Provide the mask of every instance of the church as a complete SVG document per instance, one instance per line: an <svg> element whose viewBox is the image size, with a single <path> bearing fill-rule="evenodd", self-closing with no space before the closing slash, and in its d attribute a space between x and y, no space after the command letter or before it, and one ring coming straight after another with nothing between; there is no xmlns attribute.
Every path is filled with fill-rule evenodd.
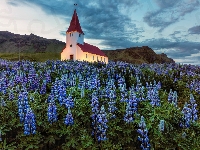
<svg viewBox="0 0 200 150"><path fill-rule="evenodd" d="M99 61L108 64L108 57L97 47L90 44L84 42L84 35L85 35L81 28L79 21L78 16L75 8L70 25L67 31L66 32L66 46L63 50L61 54L61 61L66 60L73 60L93 62L97 62Z"/></svg>

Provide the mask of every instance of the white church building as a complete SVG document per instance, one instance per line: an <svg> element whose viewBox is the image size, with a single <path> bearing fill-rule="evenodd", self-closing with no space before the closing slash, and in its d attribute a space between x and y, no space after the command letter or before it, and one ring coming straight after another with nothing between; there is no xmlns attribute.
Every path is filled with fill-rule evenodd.
<svg viewBox="0 0 200 150"><path fill-rule="evenodd" d="M63 50L61 54L61 61L66 60L73 60L93 62L99 62L97 61L103 62L107 64L108 62L108 57L97 47L90 44L84 42L84 34L81 28L79 21L78 16L75 8L70 25L67 31L66 32L66 46Z"/></svg>

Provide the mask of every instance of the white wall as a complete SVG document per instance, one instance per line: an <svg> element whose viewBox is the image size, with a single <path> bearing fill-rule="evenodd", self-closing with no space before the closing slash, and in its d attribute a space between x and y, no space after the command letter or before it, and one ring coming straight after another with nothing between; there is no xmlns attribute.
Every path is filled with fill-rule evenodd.
<svg viewBox="0 0 200 150"><path fill-rule="evenodd" d="M66 60L70 59L70 55L74 55L73 58L74 60L78 60L83 61L83 60L87 61L92 62L96 61L97 63L97 56L98 56L98 60L101 61L101 57L102 57L102 62L104 62L104 57L105 59L106 65L108 62L108 57L100 56L95 54L92 54L85 52L82 51L78 45L77 47L77 43L83 44L84 40L84 36L82 33L79 38L79 34L76 30L75 32L68 32L65 34L67 34L66 37L66 47L61 54L61 60ZM87 57L86 59L86 55L87 53ZM94 55L94 59L93 61L93 57ZM72 45L72 47L69 46ZM70 34L70 33L71 33L71 37Z"/></svg>

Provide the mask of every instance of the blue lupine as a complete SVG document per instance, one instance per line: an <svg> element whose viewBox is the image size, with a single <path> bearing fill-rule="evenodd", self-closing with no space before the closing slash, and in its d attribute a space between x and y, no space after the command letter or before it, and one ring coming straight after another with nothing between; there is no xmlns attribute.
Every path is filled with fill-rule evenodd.
<svg viewBox="0 0 200 150"><path fill-rule="evenodd" d="M1 133L1 129L0 132L0 143L2 140Z"/></svg>
<svg viewBox="0 0 200 150"><path fill-rule="evenodd" d="M102 104L101 109L98 115L97 116L97 140L100 141L98 142L107 140L106 133L106 131L108 127L106 123L109 121L106 119L106 117L107 113L105 112L104 105L103 106Z"/></svg>
<svg viewBox="0 0 200 150"><path fill-rule="evenodd" d="M81 92L81 98L85 97L85 90L83 86L82 85Z"/></svg>
<svg viewBox="0 0 200 150"><path fill-rule="evenodd" d="M152 106L160 106L161 104L160 103L160 99L158 93L158 91L154 89L154 91L152 91L153 93L151 96L151 102L150 102Z"/></svg>
<svg viewBox="0 0 200 150"><path fill-rule="evenodd" d="M113 90L111 90L111 92L109 96L110 97L110 101L108 103L108 111L111 115L112 114L111 118L115 118L116 117L115 114L113 114L117 109L115 106L116 100L115 102L116 96Z"/></svg>
<svg viewBox="0 0 200 150"><path fill-rule="evenodd" d="M29 108L26 114L24 122L24 134L26 135L35 134L36 132L36 125L35 116L31 109Z"/></svg>
<svg viewBox="0 0 200 150"><path fill-rule="evenodd" d="M136 96L135 92L132 92L129 97L129 101L127 103L126 109L126 113L124 117L124 121L128 123L135 121L134 120L134 114L137 113L138 98Z"/></svg>
<svg viewBox="0 0 200 150"><path fill-rule="evenodd" d="M2 97L1 100L0 106L2 107L6 106L6 104L4 100L3 99Z"/></svg>
<svg viewBox="0 0 200 150"><path fill-rule="evenodd" d="M46 80L43 80L43 82L41 86L40 94L45 94L46 92Z"/></svg>
<svg viewBox="0 0 200 150"><path fill-rule="evenodd" d="M164 120L160 120L159 126L159 130L162 131L164 131Z"/></svg>
<svg viewBox="0 0 200 150"><path fill-rule="evenodd" d="M57 108L55 104L53 103L49 103L48 111L47 112L48 120L51 124L52 123L57 121Z"/></svg>
<svg viewBox="0 0 200 150"><path fill-rule="evenodd" d="M177 102L177 96L178 98L177 93L178 92L174 91L172 99L172 105L173 103L175 107L178 107Z"/></svg>
<svg viewBox="0 0 200 150"><path fill-rule="evenodd" d="M71 95L69 95L68 98L64 98L63 103L66 107L67 109L68 107L73 108L74 106L74 101Z"/></svg>
<svg viewBox="0 0 200 150"><path fill-rule="evenodd" d="M141 142L142 142L140 147L141 147L142 150L150 150L150 147L148 135L148 130L147 130L145 121L143 116L141 116L141 119L139 125L140 129L137 130L137 132L141 135L137 137L139 138L137 139Z"/></svg>
<svg viewBox="0 0 200 150"><path fill-rule="evenodd" d="M71 112L70 107L68 107L68 113L65 118L64 123L67 125L73 125L74 124L74 120Z"/></svg>
<svg viewBox="0 0 200 150"><path fill-rule="evenodd" d="M182 111L183 116L182 120L180 124L180 127L185 128L189 128L190 126L191 116L192 118L191 113L191 109L187 106L190 106L186 103L188 102L186 102Z"/></svg>
<svg viewBox="0 0 200 150"><path fill-rule="evenodd" d="M196 102L193 95L191 93L190 95L190 100L191 112L191 116L192 122L194 122L198 120L197 112L198 112L196 108L197 106L198 105L194 102Z"/></svg>

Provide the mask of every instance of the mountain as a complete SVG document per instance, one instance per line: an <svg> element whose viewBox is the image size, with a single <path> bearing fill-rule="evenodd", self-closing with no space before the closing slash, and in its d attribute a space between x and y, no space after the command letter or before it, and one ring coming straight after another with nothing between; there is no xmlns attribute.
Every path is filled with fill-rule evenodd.
<svg viewBox="0 0 200 150"><path fill-rule="evenodd" d="M20 49L21 53L61 53L64 48L65 48L66 43L55 39L48 39L32 34L28 35L24 35L16 34L6 31L0 31L0 53L18 53ZM152 49L147 46L144 46L140 47L132 47L123 49L111 50L101 50L108 56L109 60L118 61L124 61L128 63L174 63L176 62L172 59L167 57L167 55L162 53L163 54L156 54ZM59 59L61 58L56 58Z"/></svg>

